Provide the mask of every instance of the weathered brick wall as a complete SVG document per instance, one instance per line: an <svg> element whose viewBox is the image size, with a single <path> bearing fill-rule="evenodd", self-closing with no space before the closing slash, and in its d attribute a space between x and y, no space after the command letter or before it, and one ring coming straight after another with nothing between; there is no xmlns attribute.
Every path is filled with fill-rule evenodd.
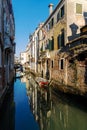
<svg viewBox="0 0 87 130"><path fill-rule="evenodd" d="M87 66L85 65L85 61L81 62L81 61L77 63L77 87L81 88L79 89L84 89L85 86L87 86Z"/></svg>
<svg viewBox="0 0 87 130"><path fill-rule="evenodd" d="M51 66L51 79L53 79L61 83L64 83L65 69L64 70L60 70L59 67L59 62L58 57L59 56L55 55L53 69Z"/></svg>
<svg viewBox="0 0 87 130"><path fill-rule="evenodd" d="M51 79L53 79L57 81L66 85L71 86L75 88L79 88L79 89L83 87L83 86L87 84L86 79L87 75L86 77L87 73L87 70L83 62L73 61L72 63L67 60L65 60L65 66L63 70L59 70L59 68L58 57L55 57L54 62L54 66L55 67L51 68Z"/></svg>
<svg viewBox="0 0 87 130"><path fill-rule="evenodd" d="M77 64L68 62L67 67L67 85L74 87L76 87L77 78L77 74L76 65Z"/></svg>

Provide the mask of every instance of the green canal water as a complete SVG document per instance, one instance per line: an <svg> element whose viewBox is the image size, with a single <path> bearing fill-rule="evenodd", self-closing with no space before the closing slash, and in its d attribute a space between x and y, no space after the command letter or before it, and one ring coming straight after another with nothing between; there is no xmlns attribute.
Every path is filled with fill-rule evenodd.
<svg viewBox="0 0 87 130"><path fill-rule="evenodd" d="M36 83L32 77L28 76L20 79L16 79L13 86L12 87L11 93L8 93L5 98L3 106L0 112L0 130L87 130L87 101L83 102L81 98L77 98L69 95L65 95L62 93L54 91L51 87L43 88L39 87Z"/></svg>

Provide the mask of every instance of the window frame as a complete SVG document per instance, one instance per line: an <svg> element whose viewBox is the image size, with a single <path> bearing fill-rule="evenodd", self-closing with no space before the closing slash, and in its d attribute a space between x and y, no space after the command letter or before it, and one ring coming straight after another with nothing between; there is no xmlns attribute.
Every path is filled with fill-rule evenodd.
<svg viewBox="0 0 87 130"><path fill-rule="evenodd" d="M65 30L64 27L61 31L61 32L57 37L57 43L58 49L60 49L65 46Z"/></svg>

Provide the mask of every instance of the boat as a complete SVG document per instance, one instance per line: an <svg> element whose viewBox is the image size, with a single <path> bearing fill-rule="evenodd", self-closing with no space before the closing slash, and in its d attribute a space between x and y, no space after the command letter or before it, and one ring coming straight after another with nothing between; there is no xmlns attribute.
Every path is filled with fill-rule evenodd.
<svg viewBox="0 0 87 130"><path fill-rule="evenodd" d="M40 81L39 84L39 86L43 88L48 86L48 82Z"/></svg>
<svg viewBox="0 0 87 130"><path fill-rule="evenodd" d="M48 86L49 82L49 81L45 79L40 77L36 77L36 81L39 85L39 87L44 88L46 88Z"/></svg>
<svg viewBox="0 0 87 130"><path fill-rule="evenodd" d="M24 76L24 73L19 71L17 72L16 73L16 78L20 78Z"/></svg>

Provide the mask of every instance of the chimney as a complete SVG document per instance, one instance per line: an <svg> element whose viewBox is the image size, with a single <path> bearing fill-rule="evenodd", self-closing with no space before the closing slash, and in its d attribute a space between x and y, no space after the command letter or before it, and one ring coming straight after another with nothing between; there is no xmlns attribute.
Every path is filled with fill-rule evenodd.
<svg viewBox="0 0 87 130"><path fill-rule="evenodd" d="M53 11L53 6L55 6L51 3L52 4L49 4L48 8L49 6L49 16Z"/></svg>

